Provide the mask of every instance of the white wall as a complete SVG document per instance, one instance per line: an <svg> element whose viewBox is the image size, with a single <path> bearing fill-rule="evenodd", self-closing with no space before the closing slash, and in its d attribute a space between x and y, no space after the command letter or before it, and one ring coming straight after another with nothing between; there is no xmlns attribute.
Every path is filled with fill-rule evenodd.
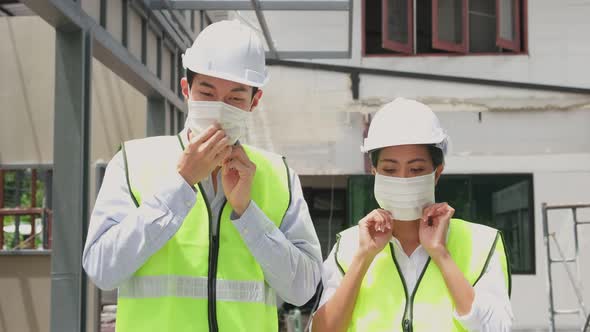
<svg viewBox="0 0 590 332"><path fill-rule="evenodd" d="M52 159L54 90L55 42L55 31L43 21L35 17L21 17L9 18L1 17L0 22L0 39L2 43L0 51L0 163L45 163Z"/></svg>
<svg viewBox="0 0 590 332"><path fill-rule="evenodd" d="M254 114L253 121L249 124L248 134L245 142L285 155L289 164L297 173L306 175L331 174L356 174L364 172L363 158L359 153L363 138L364 118L362 114L350 110L352 99L350 92L348 75L336 73L303 70L281 67L270 67L271 80L263 89L262 103Z"/></svg>

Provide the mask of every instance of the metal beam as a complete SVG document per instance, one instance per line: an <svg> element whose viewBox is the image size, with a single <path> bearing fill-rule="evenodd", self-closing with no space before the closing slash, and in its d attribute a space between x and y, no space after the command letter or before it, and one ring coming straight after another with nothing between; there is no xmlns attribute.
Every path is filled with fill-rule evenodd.
<svg viewBox="0 0 590 332"><path fill-rule="evenodd" d="M174 103L176 107L183 109L186 107L185 103L168 87L153 73L144 65L139 61L125 48L105 32L106 33L96 33L95 38L97 42L94 52L95 57L125 80L131 85L148 97L163 97Z"/></svg>
<svg viewBox="0 0 590 332"><path fill-rule="evenodd" d="M190 43L185 36L181 34L177 27L173 25L171 19L162 12L156 11L152 13L154 17L160 21L165 27L166 34L172 38L174 42L176 47L183 49L189 48Z"/></svg>
<svg viewBox="0 0 590 332"><path fill-rule="evenodd" d="M82 253L89 215L89 170L90 148L90 114L92 47L92 36L88 31L80 28L74 29L68 24L64 30L62 26L56 26L54 144L54 171L53 175L54 203L53 209L55 221L52 226L53 243L51 265L51 332L86 332L86 277L81 268Z"/></svg>
<svg viewBox="0 0 590 332"><path fill-rule="evenodd" d="M269 30L268 26L261 8L261 4L259 0L251 0L252 7L255 11L258 21L263 33L265 39L269 48L269 52L270 58L278 59L279 57Z"/></svg>
<svg viewBox="0 0 590 332"><path fill-rule="evenodd" d="M171 4L169 0L160 0L160 3L164 5L165 8L172 17L175 22L179 27L179 28L183 30L184 34L190 39L191 43L196 39L196 35L191 28L186 25L186 23L184 15L181 16L178 12L177 9L172 8Z"/></svg>
<svg viewBox="0 0 590 332"><path fill-rule="evenodd" d="M169 87L165 86L161 80L136 58L107 31L101 27L96 21L81 10L80 6L69 0L22 0L25 4L50 24L61 29L73 29L80 28L91 32L95 42L92 49L95 57L116 74L147 97L163 97L173 103L178 109L186 109L186 104Z"/></svg>
<svg viewBox="0 0 590 332"><path fill-rule="evenodd" d="M271 59L267 59L265 64L304 69L317 70L322 70L332 72L349 73L356 73L368 75L396 77L401 78L417 79L448 82L512 88L545 91L585 94L590 94L590 88L569 86L541 84L524 82L520 82L496 80L468 77L422 73L417 72L401 71L372 68L349 66L328 64L322 63Z"/></svg>
<svg viewBox="0 0 590 332"><path fill-rule="evenodd" d="M346 11L350 9L350 3L348 0L336 1L274 1L270 0L268 1L261 1L261 10L272 10L277 11L281 10L290 11ZM187 1L175 0L167 0L170 4L169 8L179 10L251 10L251 2L246 0L240 1L220 1L198 0ZM159 0L151 0L150 7L157 10L166 9L168 6L164 4Z"/></svg>
<svg viewBox="0 0 590 332"><path fill-rule="evenodd" d="M157 39L157 44L156 49L157 47L156 60L156 64L157 66L156 71L156 75L161 81L162 77L162 70L163 46L162 37L158 36Z"/></svg>
<svg viewBox="0 0 590 332"><path fill-rule="evenodd" d="M0 7L0 12L4 13L7 16L14 16L14 14L7 9L3 7Z"/></svg>
<svg viewBox="0 0 590 332"><path fill-rule="evenodd" d="M107 0L100 0L100 10L99 23L102 27L106 29L107 19Z"/></svg>
<svg viewBox="0 0 590 332"><path fill-rule="evenodd" d="M166 114L166 106L167 102L161 98L148 98L147 107L147 113L146 136L158 136L166 134L165 124Z"/></svg>
<svg viewBox="0 0 590 332"><path fill-rule="evenodd" d="M123 0L121 1L122 9L122 34L121 38L122 42L122 45L127 48L128 46L129 29L128 27L129 5L128 0Z"/></svg>
<svg viewBox="0 0 590 332"><path fill-rule="evenodd" d="M154 20L149 20L150 24L157 24L159 30L163 32L167 40L171 39L174 43L175 47L185 50L184 49L191 45L181 37L187 37L180 35L178 31L176 31L175 27L171 25L167 18L160 12L155 12L151 11L151 10L146 2L147 0L131 0L131 6L139 15L143 17L148 18L147 12L150 18L154 18Z"/></svg>
<svg viewBox="0 0 590 332"><path fill-rule="evenodd" d="M171 105L168 106L168 111L167 120L168 126L167 130L168 130L167 134L169 135L173 135L179 132L180 131L177 131L176 121L177 119L175 114L176 112L175 108Z"/></svg>
<svg viewBox="0 0 590 332"><path fill-rule="evenodd" d="M141 61L144 66L147 66L147 39L148 27L148 23L147 19L143 18L141 18Z"/></svg>
<svg viewBox="0 0 590 332"><path fill-rule="evenodd" d="M353 0L349 0L350 5L348 19L348 51L347 58L352 58L352 46L353 26L354 11L353 8ZM364 30L364 27L361 29Z"/></svg>
<svg viewBox="0 0 590 332"><path fill-rule="evenodd" d="M347 51L277 51L276 54L279 59L342 59L346 59L350 58L350 53ZM270 51L266 52L267 61L270 59L275 59Z"/></svg>

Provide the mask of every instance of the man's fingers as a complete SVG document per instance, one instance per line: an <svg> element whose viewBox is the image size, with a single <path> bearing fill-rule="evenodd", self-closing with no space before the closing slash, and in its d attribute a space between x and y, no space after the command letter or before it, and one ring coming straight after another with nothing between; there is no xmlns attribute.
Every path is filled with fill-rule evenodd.
<svg viewBox="0 0 590 332"><path fill-rule="evenodd" d="M233 159L225 163L224 167L229 170L233 169L237 170L240 174L249 174L250 172L250 168L241 161L237 159Z"/></svg>
<svg viewBox="0 0 590 332"><path fill-rule="evenodd" d="M223 150L227 147L229 147L230 149L230 154L231 152L231 147L229 145L229 138L226 136L225 136L215 144L215 146L208 152L214 156L216 156ZM228 155L229 157L229 152Z"/></svg>
<svg viewBox="0 0 590 332"><path fill-rule="evenodd" d="M209 153L218 142L226 136L225 132L222 130L217 130L217 132L201 145L201 151L207 153Z"/></svg>
<svg viewBox="0 0 590 332"><path fill-rule="evenodd" d="M210 126L203 132L198 134L191 139L190 145L193 145L198 146L202 144L211 138L220 128L219 124L215 124Z"/></svg>
<svg viewBox="0 0 590 332"><path fill-rule="evenodd" d="M241 161L246 165L248 165L248 167L250 167L254 165L249 158L246 153L242 146L233 146L233 150L231 155L230 158L237 159Z"/></svg>
<svg viewBox="0 0 590 332"><path fill-rule="evenodd" d="M214 158L214 165L220 165L231 153L232 147L230 146L225 146L225 148L222 148L221 151L218 152Z"/></svg>

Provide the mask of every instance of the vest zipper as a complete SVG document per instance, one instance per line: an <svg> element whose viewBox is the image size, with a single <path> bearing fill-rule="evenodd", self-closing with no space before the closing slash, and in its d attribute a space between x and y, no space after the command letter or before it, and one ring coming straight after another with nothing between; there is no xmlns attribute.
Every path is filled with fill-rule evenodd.
<svg viewBox="0 0 590 332"><path fill-rule="evenodd" d="M218 325L216 311L216 282L218 259L220 242L219 237L221 225L221 219L227 200L224 200L219 212L217 220L217 234L213 234L210 229L211 238L210 241L210 263L208 277L208 290L209 312L210 332L218 332Z"/></svg>
<svg viewBox="0 0 590 332"><path fill-rule="evenodd" d="M200 183L198 185L201 196L205 202L208 214L209 230L209 243L208 266L208 280L207 284L208 296L208 324L210 332L218 332L218 327L216 313L216 283L217 265L219 249L219 234L221 211L217 223L217 235L212 233L213 220L210 205L205 195L205 192ZM223 204L222 210L225 205L225 201Z"/></svg>
<svg viewBox="0 0 590 332"><path fill-rule="evenodd" d="M417 281L412 294L408 297L408 290L402 273L396 258L395 259L394 247L390 242L390 249L393 260L404 289L404 293L406 298L406 302L402 322L402 330L405 332L413 332L413 301L419 285L431 261L430 256L428 259Z"/></svg>

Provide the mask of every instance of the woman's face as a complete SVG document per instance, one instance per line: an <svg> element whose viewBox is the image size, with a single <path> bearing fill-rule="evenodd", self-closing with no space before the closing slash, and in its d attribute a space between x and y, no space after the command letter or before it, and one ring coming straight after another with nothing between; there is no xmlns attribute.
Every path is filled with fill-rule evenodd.
<svg viewBox="0 0 590 332"><path fill-rule="evenodd" d="M378 173L381 175L404 178L416 177L430 174L435 171L431 156L426 145L419 145L408 145L392 146L381 149L378 158L377 167L373 169L373 174ZM437 182L443 169L442 164L436 168L436 180Z"/></svg>

